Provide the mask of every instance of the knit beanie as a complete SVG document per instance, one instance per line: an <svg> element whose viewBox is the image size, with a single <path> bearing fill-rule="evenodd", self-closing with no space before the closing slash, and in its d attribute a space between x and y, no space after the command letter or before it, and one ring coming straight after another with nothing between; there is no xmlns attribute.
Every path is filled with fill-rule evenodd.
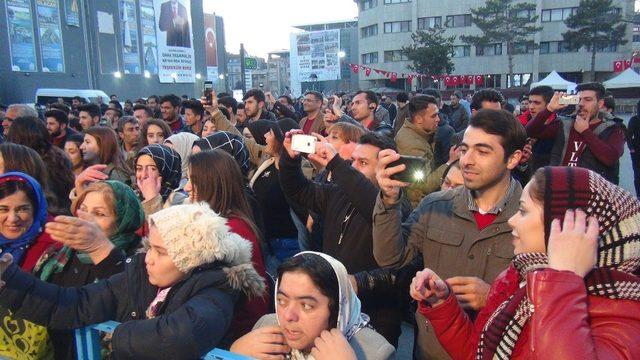
<svg viewBox="0 0 640 360"><path fill-rule="evenodd" d="M149 225L156 227L173 262L178 269L184 273L188 273L193 269L202 265L220 261L230 266L251 263L251 256L252 246L249 241L230 231L226 219L214 212L206 202L192 204L172 206L149 216Z"/></svg>
<svg viewBox="0 0 640 360"><path fill-rule="evenodd" d="M597 267L606 268L614 268L625 273L633 273L640 268L640 201L628 192L608 181L598 174L585 168L571 167L545 167L544 214L545 242L548 242L552 219L562 220L567 209L581 209L589 216L594 216L599 222L599 241Z"/></svg>

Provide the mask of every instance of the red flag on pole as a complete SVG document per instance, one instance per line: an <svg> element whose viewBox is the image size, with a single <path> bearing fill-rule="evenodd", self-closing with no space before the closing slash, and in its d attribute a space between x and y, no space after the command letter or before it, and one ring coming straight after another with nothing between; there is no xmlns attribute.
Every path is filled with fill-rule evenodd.
<svg viewBox="0 0 640 360"><path fill-rule="evenodd" d="M620 72L623 70L624 62L620 60L616 60L615 62L614 60L613 71L616 72Z"/></svg>
<svg viewBox="0 0 640 360"><path fill-rule="evenodd" d="M472 85L474 82L474 76L472 75L467 75L466 78L466 85Z"/></svg>

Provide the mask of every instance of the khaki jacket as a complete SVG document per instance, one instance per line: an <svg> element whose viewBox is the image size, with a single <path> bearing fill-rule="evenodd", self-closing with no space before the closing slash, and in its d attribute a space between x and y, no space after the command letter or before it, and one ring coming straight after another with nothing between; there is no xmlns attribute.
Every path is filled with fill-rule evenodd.
<svg viewBox="0 0 640 360"><path fill-rule="evenodd" d="M320 134L326 129L324 121L324 114L321 110L317 116L312 125L311 126L309 134L313 133L317 133ZM299 125L301 129L304 129L305 124L308 120L308 116L305 116L300 120Z"/></svg>
<svg viewBox="0 0 640 360"><path fill-rule="evenodd" d="M441 182L441 177L446 169L446 165L434 168L435 163L434 158L435 132L429 133L418 127L408 120L405 120L403 125L398 132L395 138L398 150L401 155L420 157L425 159L425 181L413 184L407 189L407 196L414 209L426 195L439 190Z"/></svg>

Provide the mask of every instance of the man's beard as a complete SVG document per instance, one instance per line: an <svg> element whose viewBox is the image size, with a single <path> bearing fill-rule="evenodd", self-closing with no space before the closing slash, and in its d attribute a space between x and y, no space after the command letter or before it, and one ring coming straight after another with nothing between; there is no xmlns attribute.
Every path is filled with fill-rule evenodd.
<svg viewBox="0 0 640 360"><path fill-rule="evenodd" d="M50 134L51 138L56 138L60 136L62 134L60 129L58 129L58 130Z"/></svg>

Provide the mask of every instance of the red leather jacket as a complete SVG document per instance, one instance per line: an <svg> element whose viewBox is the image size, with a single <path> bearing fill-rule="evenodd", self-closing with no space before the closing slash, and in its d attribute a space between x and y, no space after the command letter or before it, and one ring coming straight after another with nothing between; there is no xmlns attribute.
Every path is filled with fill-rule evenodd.
<svg viewBox="0 0 640 360"><path fill-rule="evenodd" d="M640 302L629 300L614 300L603 297L587 295L583 279L571 272L546 269L527 274L527 295L534 307L534 311L518 339L512 355L512 359L640 359ZM489 291L487 304L480 313L474 325L457 302L453 294L443 303L431 309L422 302L419 306L419 310L431 323L440 342L453 359L471 359L475 358L480 333L488 318L494 312L498 305L508 298L517 288L517 272L511 267L498 276Z"/></svg>

